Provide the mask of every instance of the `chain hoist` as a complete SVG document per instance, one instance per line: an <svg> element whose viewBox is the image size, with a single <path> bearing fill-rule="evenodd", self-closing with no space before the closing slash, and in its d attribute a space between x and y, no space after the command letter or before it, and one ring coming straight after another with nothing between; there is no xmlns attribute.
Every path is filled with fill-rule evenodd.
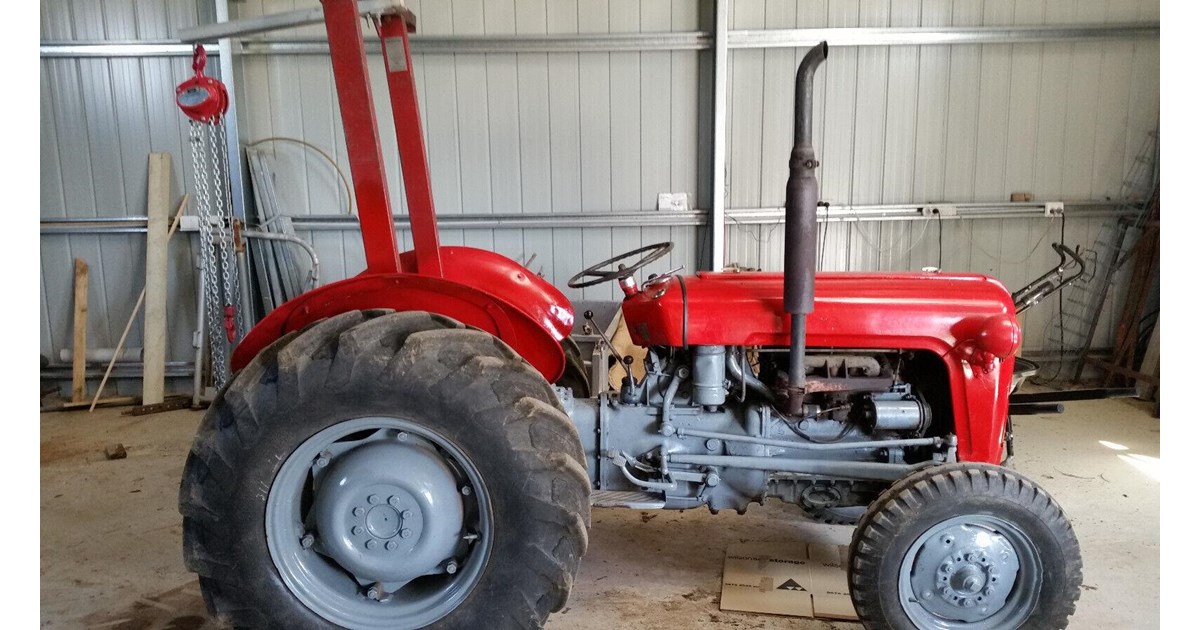
<svg viewBox="0 0 1200 630"><path fill-rule="evenodd" d="M207 56L203 46L196 45L193 55L193 69L196 74L176 87L176 101L181 110L190 120L189 139L199 221L206 321L214 384L219 388L225 384L229 374L229 354L243 327L242 314L237 305L239 292L236 259L237 224L233 216L228 160L223 152L226 145L225 114L228 107L228 93L221 82L204 74Z"/></svg>

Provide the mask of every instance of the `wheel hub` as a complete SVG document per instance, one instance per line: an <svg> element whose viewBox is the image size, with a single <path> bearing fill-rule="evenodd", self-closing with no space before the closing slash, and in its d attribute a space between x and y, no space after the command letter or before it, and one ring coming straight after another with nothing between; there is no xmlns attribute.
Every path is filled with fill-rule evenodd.
<svg viewBox="0 0 1200 630"><path fill-rule="evenodd" d="M464 511L454 472L434 449L417 441L388 440L366 443L336 457L317 488L312 509L321 551L335 560L361 583L402 584L418 576L441 572L443 563L453 554L461 538Z"/></svg>
<svg viewBox="0 0 1200 630"><path fill-rule="evenodd" d="M970 523L958 523L937 530L920 544L912 568L910 584L920 606L930 613L945 620L969 623L989 618L1004 606L1017 580L1020 564L1012 543L1002 534L988 527Z"/></svg>

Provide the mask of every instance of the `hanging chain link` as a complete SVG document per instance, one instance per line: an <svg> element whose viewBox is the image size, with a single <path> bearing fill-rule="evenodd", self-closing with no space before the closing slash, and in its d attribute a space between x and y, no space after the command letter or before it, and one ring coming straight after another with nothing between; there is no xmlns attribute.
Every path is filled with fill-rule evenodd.
<svg viewBox="0 0 1200 630"><path fill-rule="evenodd" d="M191 120L189 133L199 217L201 244L201 263L203 267L207 335L213 369L213 383L220 389L229 377L229 351L243 329L241 309L237 308L239 292L232 228L230 181L227 162L224 158L225 135L224 120L220 117L210 124Z"/></svg>

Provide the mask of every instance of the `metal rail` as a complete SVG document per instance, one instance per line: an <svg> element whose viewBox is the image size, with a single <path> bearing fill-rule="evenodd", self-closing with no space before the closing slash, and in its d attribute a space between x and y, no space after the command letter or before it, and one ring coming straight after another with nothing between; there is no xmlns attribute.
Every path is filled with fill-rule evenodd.
<svg viewBox="0 0 1200 630"><path fill-rule="evenodd" d="M181 41L189 43L201 42L216 39L243 36L321 23L324 21L324 9L320 6L309 8L232 20L227 20L228 16L217 15L219 22L180 29L179 36ZM358 15L385 13L404 9L404 0L360 0L358 4Z"/></svg>
<svg viewBox="0 0 1200 630"><path fill-rule="evenodd" d="M1127 23L1107 25L1061 25L1004 27L844 28L743 30L728 31L727 45L729 49L754 49L811 46L824 39L833 47L924 45L950 45L1096 41L1159 37L1159 23ZM414 35L411 40L413 54L492 53L603 52L709 50L716 46L713 35L705 32L682 32L492 36L440 36ZM212 43L226 31L206 26L181 32L181 40L97 41L47 41L40 43L41 58L140 57L191 57L191 42ZM259 39L237 41L238 55L328 55L327 41L315 39ZM368 42L367 51L378 55L381 51L379 42ZM281 27L265 20L262 29L270 30Z"/></svg>
<svg viewBox="0 0 1200 630"><path fill-rule="evenodd" d="M898 479L924 466L924 464L895 464L875 462L862 462L771 457L675 454L668 454L663 456L668 464L684 464L688 465L759 470L774 472L788 472L825 477L870 480L891 481Z"/></svg>
<svg viewBox="0 0 1200 630"><path fill-rule="evenodd" d="M748 48L811 47L825 40L832 47L935 45L966 44L997 44L1093 41L1115 39L1159 37L1158 23L1123 23L1103 25L1048 25L957 27L885 27L821 28L750 30L729 31L729 48Z"/></svg>
<svg viewBox="0 0 1200 630"><path fill-rule="evenodd" d="M681 427L676 429L676 434L681 436L714 439L731 442L749 443L791 449L817 451L871 449L879 448L923 446L940 446L949 442L939 437L864 441L857 442L851 441L830 443L805 442L786 440L780 440L750 436L700 430Z"/></svg>
<svg viewBox="0 0 1200 630"><path fill-rule="evenodd" d="M503 229L617 227L696 227L710 225L710 211L705 208L684 212L667 212L652 210L640 212L576 212L525 214L478 214L444 215L438 217L439 227L450 229ZM831 206L818 209L818 222L868 222L928 220L922 209L937 204L882 204L884 205ZM41 234L94 234L145 233L146 220L143 216L100 218L43 218L40 225ZM959 215L942 220L1049 218L1042 203L968 203L955 205ZM351 214L291 216L295 229L311 231L341 231L358 229L357 218ZM725 225L765 225L782 224L784 216L784 208L745 208L726 210ZM1065 202L1063 215L1072 218L1121 216L1120 203L1109 201ZM394 222L397 229L410 229L407 217L397 216Z"/></svg>

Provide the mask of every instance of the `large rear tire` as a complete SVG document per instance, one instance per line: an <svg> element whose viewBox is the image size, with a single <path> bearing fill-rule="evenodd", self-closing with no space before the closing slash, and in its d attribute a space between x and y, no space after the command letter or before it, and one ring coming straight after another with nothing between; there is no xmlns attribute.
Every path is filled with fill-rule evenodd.
<svg viewBox="0 0 1200 630"><path fill-rule="evenodd" d="M1079 597L1082 583L1082 563L1078 541L1060 506L1034 482L1010 470L986 464L960 463L929 467L897 481L871 505L855 531L850 550L850 592L859 617L868 630L958 629L966 630L1064 629Z"/></svg>
<svg viewBox="0 0 1200 630"><path fill-rule="evenodd" d="M236 627L319 628L536 628L565 604L587 542L589 484L579 435L541 375L496 337L431 313L364 311L328 318L267 348L220 393L202 423L186 463L180 493L186 564L197 573L210 612Z"/></svg>

